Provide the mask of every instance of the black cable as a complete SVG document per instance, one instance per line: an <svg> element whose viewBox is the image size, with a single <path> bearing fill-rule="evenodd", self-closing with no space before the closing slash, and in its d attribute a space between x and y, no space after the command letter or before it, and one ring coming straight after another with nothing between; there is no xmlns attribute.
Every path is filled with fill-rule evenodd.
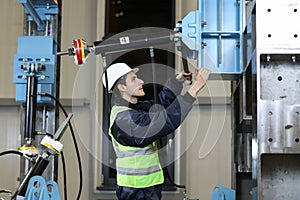
<svg viewBox="0 0 300 200"><path fill-rule="evenodd" d="M110 119L111 105L108 103L110 103L109 98L108 81L107 67L108 68L106 65L106 58L104 55L103 57L104 62L105 60L104 65L104 70L105 84L106 86L104 92L105 92L104 95L104 102L106 102L108 106L106 107L107 111L107 127L104 128L107 128L107 131L104 132L109 139L111 139L109 135ZM105 124L104 125L105 127Z"/></svg>
<svg viewBox="0 0 300 200"><path fill-rule="evenodd" d="M66 165L63 150L61 153L62 162L63 172L64 189L64 194L65 200L67 200L67 185L66 170Z"/></svg>
<svg viewBox="0 0 300 200"><path fill-rule="evenodd" d="M186 188L186 186L184 185L179 185L175 183L171 177L167 168L169 166L164 167L162 168L164 173L167 177L172 185L178 188ZM162 149L163 146L163 142L161 137L159 140L159 145Z"/></svg>
<svg viewBox="0 0 300 200"><path fill-rule="evenodd" d="M76 139L72 125L70 121L68 122L70 130L74 144L77 157L78 164L79 168L79 174L80 178L79 185L79 190L77 195L76 200L79 200L81 195L82 189L82 167L80 155ZM65 109L62 105L57 98L50 94L46 93L39 93L39 95L46 96L51 98L55 100L55 102L59 105L63 112L66 118L68 115L68 114Z"/></svg>
<svg viewBox="0 0 300 200"><path fill-rule="evenodd" d="M24 154L16 150L9 150L7 151L1 152L0 155L1 156L9 154L15 154L20 156L24 156L22 155Z"/></svg>

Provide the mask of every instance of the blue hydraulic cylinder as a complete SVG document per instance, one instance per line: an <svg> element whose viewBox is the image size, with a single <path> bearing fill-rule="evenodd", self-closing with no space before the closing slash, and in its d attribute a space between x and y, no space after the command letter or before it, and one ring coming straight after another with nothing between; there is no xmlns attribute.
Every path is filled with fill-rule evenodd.
<svg viewBox="0 0 300 200"><path fill-rule="evenodd" d="M210 69L212 73L227 75L238 75L243 72L242 55L243 57L242 39L243 19L242 21L243 11L243 1L229 0L198 0L198 10L189 13L182 21L182 41L188 46L190 50L198 52L196 57L199 67L206 67Z"/></svg>
<svg viewBox="0 0 300 200"><path fill-rule="evenodd" d="M14 58L14 71L13 80L16 85L16 102L26 102L26 89L27 77L34 72L38 79L38 83L37 92L44 92L56 96L56 44L51 36L20 36L18 39L18 51ZM37 101L39 103L55 103L48 97L44 97L38 96Z"/></svg>

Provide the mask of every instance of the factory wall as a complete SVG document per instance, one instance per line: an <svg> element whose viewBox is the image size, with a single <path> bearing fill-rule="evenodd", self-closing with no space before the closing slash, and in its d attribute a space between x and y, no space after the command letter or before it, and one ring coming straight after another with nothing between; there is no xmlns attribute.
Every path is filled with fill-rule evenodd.
<svg viewBox="0 0 300 200"><path fill-rule="evenodd" d="M176 180L187 186L187 194L189 198L210 199L212 187L216 184L231 187L231 125L230 94L230 86L229 81L209 81L208 85L200 95L188 117L177 132L181 146L182 156L175 162L178 163L176 175ZM80 154L82 161L84 182L81 199L92 199L95 187L101 178L98 173L101 169L100 161L101 157L101 116L101 101L102 95L100 78L101 74L101 57L90 56L87 64L80 66L75 65L72 57L61 57L60 94L61 100L69 112L73 112L75 116L72 120L80 150ZM13 76L13 57L17 50L17 37L23 35L23 7L15 0L2 0L0 4L0 84L0 152L12 149L16 149L21 145L20 118L22 107L14 101L15 95L15 85L12 80ZM63 0L62 13L61 50L71 47L72 40L82 38L88 43L102 39L104 31L105 0L99 0ZM75 199L78 191L78 166L73 142L68 131L61 140L64 145L64 153L66 158L68 198ZM0 157L0 189L5 189L13 191L18 187L18 178L20 169L18 156L7 156ZM189 12L197 9L197 0L186 1L182 0L176 0L176 21L179 21ZM166 194L165 199L183 199L181 191L174 195ZM59 183L61 192L63 197L61 161L59 161ZM104 197L109 199L111 195Z"/></svg>

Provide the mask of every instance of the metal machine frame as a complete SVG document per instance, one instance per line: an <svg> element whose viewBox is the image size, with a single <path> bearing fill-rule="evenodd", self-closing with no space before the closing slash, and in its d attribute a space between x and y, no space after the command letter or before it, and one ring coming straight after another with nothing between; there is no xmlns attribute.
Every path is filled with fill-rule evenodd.
<svg viewBox="0 0 300 200"><path fill-rule="evenodd" d="M48 96L40 96L39 93L46 93L51 95L58 99L59 95L60 64L58 59L56 53L60 45L60 30L59 2L51 0L37 0L33 1L27 0L18 0L24 7L24 36L20 36L18 40L18 51L14 58L14 75L13 80L16 85L16 101L23 103L24 109L21 121L25 125L21 127L22 139L22 145L19 149L23 154L32 158L32 160L22 159L20 171L20 179L21 183L20 188L14 196L14 198L25 195L28 182L22 182L27 176L40 159L39 154L42 155L45 150L40 144L41 139L46 135L53 134L58 126L58 109L55 101ZM57 155L50 158L45 159L47 167L39 167L38 172L33 172L34 175L42 175L48 180L57 181Z"/></svg>
<svg viewBox="0 0 300 200"><path fill-rule="evenodd" d="M180 34L180 39L189 49L186 56L197 60L199 67L205 66L211 70L213 74L232 81L232 121L233 147L232 152L234 156L232 187L237 190L236 195L238 199L266 200L297 199L299 195L299 170L298 166L300 149L299 116L299 72L300 28L295 25L299 20L300 0L256 0L251 1L241 0L198 0L198 7L196 11L190 13L173 29ZM95 42L93 46L87 46L83 40L75 40L74 48L64 52L56 53L59 46L59 37L57 29L59 25L58 9L54 1L47 1L46 6L39 1L19 0L25 7L26 25L24 31L24 36L19 38L18 51L15 57L15 64L14 81L17 85L16 100L22 102L26 102L24 137L24 146L31 146L35 138L37 129L39 133L53 132L57 124L57 114L54 103L49 99L35 97L36 92L48 92L58 97L59 81L59 63L55 56L66 54L74 56L77 64L83 64L86 60L88 53L103 54L104 62L106 53L112 51L122 51L118 45ZM156 44L162 41L169 42L178 39L177 34L171 35L167 32L162 35L151 35L146 41L144 36L136 35L137 39L127 43L126 35L117 38L116 43L125 42L125 48L138 48L141 41L143 46ZM23 169L28 169L28 162ZM36 120L43 122L35 124ZM52 169L55 171L55 161ZM30 44L31 50L27 48Z"/></svg>
<svg viewBox="0 0 300 200"><path fill-rule="evenodd" d="M251 1L233 0L198 0L198 11L191 13L183 19L182 24L183 41L193 50L199 52L193 54L199 65L210 68L213 73L231 76L221 76L232 80L232 108L233 152L234 157L233 166L233 188L237 190L236 198L241 199L279 199L297 199L299 195L297 188L299 184L299 170L298 166L300 149L299 142L299 44L299 27L295 25L299 20L299 11L300 1L296 0L255 0ZM212 61L208 63L206 57L210 57Z"/></svg>

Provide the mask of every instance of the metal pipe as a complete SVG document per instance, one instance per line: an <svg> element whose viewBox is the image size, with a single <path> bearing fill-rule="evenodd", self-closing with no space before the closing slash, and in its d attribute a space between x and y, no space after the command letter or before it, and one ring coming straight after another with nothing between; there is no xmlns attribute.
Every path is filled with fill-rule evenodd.
<svg viewBox="0 0 300 200"><path fill-rule="evenodd" d="M35 163L32 167L28 172L23 180L19 186L17 190L14 194L12 198L13 200L16 199L17 196L25 196L28 184L30 179L34 176L38 175L42 175L46 168L49 163L49 159L47 158L51 155L47 153L44 153L37 158Z"/></svg>
<svg viewBox="0 0 300 200"><path fill-rule="evenodd" d="M27 77L27 84L26 103L25 123L25 131L24 136L25 140L29 140L34 139L35 135L35 131L36 115L37 94L37 88L38 80L36 75L31 75Z"/></svg>
<svg viewBox="0 0 300 200"><path fill-rule="evenodd" d="M46 106L43 106L43 109L42 120L43 118L42 123L42 133L46 133L47 129L46 131L47 116L47 110Z"/></svg>
<svg viewBox="0 0 300 200"><path fill-rule="evenodd" d="M70 47L68 50L59 52L56 53L57 56L61 56L65 55L72 56L73 55L73 51Z"/></svg>
<svg viewBox="0 0 300 200"><path fill-rule="evenodd" d="M151 63L152 68L152 72L153 88L153 92L154 104L157 104L158 103L157 98L157 89L156 82L157 84L156 75L156 71L155 62L154 51L153 47L150 47L149 49L150 53Z"/></svg>
<svg viewBox="0 0 300 200"><path fill-rule="evenodd" d="M159 31L161 32L147 33L148 34L144 33L139 34L133 33L134 34L129 33L123 34L118 35L117 37L115 36L111 38L106 41L95 41L94 44L93 49L91 49L94 53L96 55L104 53L108 53L126 51L139 48L149 48L150 46L154 47L155 46L159 46L171 43L174 35L175 34L169 31Z"/></svg>
<svg viewBox="0 0 300 200"><path fill-rule="evenodd" d="M31 0L19 0L19 1L29 13L30 14L37 25L38 30L40 31L44 30L45 26L45 25L41 18L34 7L30 1Z"/></svg>
<svg viewBox="0 0 300 200"><path fill-rule="evenodd" d="M46 19L45 32L45 36L48 36L49 29L48 31L49 27L48 29L49 23L48 19L47 21Z"/></svg>
<svg viewBox="0 0 300 200"><path fill-rule="evenodd" d="M217 26L218 31L222 31L223 13L223 4L222 0L218 0L218 16L217 20L218 20L217 25L218 27ZM218 66L219 68L222 63L222 35L220 32L218 39Z"/></svg>

